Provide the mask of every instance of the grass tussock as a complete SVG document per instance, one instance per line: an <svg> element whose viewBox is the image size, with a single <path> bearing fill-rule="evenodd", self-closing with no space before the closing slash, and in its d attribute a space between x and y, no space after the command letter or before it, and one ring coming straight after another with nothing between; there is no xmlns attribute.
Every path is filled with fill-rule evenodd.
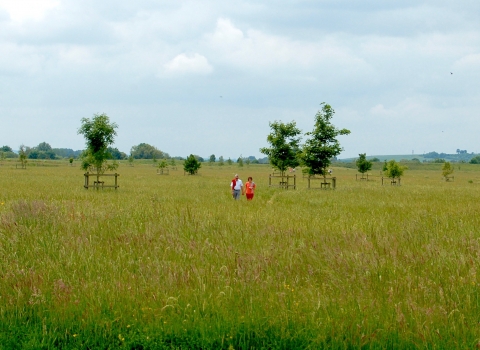
<svg viewBox="0 0 480 350"><path fill-rule="evenodd" d="M64 165L57 167L32 167L22 171L6 167L0 168L0 348L16 349L31 348L217 349L422 348L475 348L480 341L479 306L480 219L478 215L479 189L470 179L478 177L473 166L462 165L462 170L456 170L454 183L442 182L440 170L427 168L408 171L400 186L382 186L378 175L365 182L355 181L355 171L347 168L334 168L338 189L325 191L306 190L306 180L299 178L296 192L268 188L268 166L233 167L205 166L197 176L184 176L182 171L171 171L169 176L158 176L151 166L120 167L119 190L84 190L80 169ZM253 175L258 190L252 203L232 201L228 188L232 175L238 171L243 179Z"/></svg>

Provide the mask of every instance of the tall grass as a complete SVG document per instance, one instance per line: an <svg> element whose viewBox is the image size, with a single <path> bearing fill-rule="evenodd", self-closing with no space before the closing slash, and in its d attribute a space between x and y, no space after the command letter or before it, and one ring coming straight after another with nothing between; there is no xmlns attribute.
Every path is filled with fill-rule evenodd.
<svg viewBox="0 0 480 350"><path fill-rule="evenodd" d="M296 192L268 188L268 166L204 166L196 176L184 176L181 169L160 177L150 165L120 166L119 190L84 190L81 170L63 164L59 167L0 168L0 348L123 348L127 349L190 348L206 349L297 348L474 348L480 341L479 271L480 233L478 174L474 166L462 165L452 183L442 183L440 167L408 170L401 186L381 186L379 178L366 182L355 181L355 170L334 168L338 188L333 191L306 190L306 180L299 178ZM259 191L252 202L234 202L229 193L229 182L236 171L245 180L252 175Z"/></svg>

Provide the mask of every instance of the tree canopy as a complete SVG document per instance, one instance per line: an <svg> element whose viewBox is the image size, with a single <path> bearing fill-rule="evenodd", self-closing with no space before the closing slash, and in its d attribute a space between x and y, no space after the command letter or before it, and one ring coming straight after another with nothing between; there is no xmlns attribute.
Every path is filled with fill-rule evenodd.
<svg viewBox="0 0 480 350"><path fill-rule="evenodd" d="M394 160L390 160L390 161L386 163L386 170L384 170L385 175L391 179L400 178L408 167L400 165L399 163Z"/></svg>
<svg viewBox="0 0 480 350"><path fill-rule="evenodd" d="M472 158L469 162L469 163L474 164L480 164L480 156L476 156Z"/></svg>
<svg viewBox="0 0 480 350"><path fill-rule="evenodd" d="M334 109L329 105L325 103L321 103L322 108L315 114L315 122L313 131L306 133L307 136L311 136L306 141L303 147L301 157L303 165L305 165L310 175L315 175L317 174L326 176L327 170L331 163L331 159L335 157L341 153L342 149L338 140L337 141L337 136L350 134L349 129L338 129L330 122L335 113Z"/></svg>
<svg viewBox="0 0 480 350"><path fill-rule="evenodd" d="M50 146L51 145L45 142L43 142L39 144L36 148L38 151L45 152L52 151L52 147Z"/></svg>
<svg viewBox="0 0 480 350"><path fill-rule="evenodd" d="M111 164L107 164L107 159L111 156L108 151L109 146L114 143L114 139L116 135L117 124L110 121L109 117L105 114L96 114L91 118L93 119L85 118L80 119L82 124L78 131L78 134L82 134L86 141L86 150L81 154L82 162L82 168L85 170L94 170L98 173L102 173L106 170L112 170L117 167L116 163Z"/></svg>
<svg viewBox="0 0 480 350"><path fill-rule="evenodd" d="M359 154L359 158L356 161L356 165L359 172L363 174L370 170L371 170L373 163L372 161L368 161L366 158L366 153L362 153L364 154Z"/></svg>
<svg viewBox="0 0 480 350"><path fill-rule="evenodd" d="M272 131L267 137L267 141L270 145L270 147L265 147L260 149L261 153L266 154L272 166L283 174L289 167L296 168L299 164L300 145L301 137L301 131L296 126L295 120L287 124L277 121L269 124Z"/></svg>
<svg viewBox="0 0 480 350"><path fill-rule="evenodd" d="M201 166L201 163L198 161L196 156L192 154L190 154L186 159L184 162L184 171L190 174L191 175L193 175L197 173Z"/></svg>
<svg viewBox="0 0 480 350"><path fill-rule="evenodd" d="M145 143L140 143L140 144L132 147L131 150L130 154L136 159L153 159L170 158L168 153L163 152L155 147L149 144Z"/></svg>

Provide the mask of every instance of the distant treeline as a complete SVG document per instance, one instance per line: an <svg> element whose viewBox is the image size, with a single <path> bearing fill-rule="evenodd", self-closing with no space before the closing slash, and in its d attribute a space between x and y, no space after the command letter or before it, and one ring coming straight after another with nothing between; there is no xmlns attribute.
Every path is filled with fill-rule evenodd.
<svg viewBox="0 0 480 350"><path fill-rule="evenodd" d="M434 151L430 152L424 154L423 157L427 159L431 159L432 161L439 160L445 160L453 162L468 162L473 158L475 157L475 153L471 152L472 153L468 153L467 150L463 150L457 149L456 154L438 153Z"/></svg>
<svg viewBox="0 0 480 350"><path fill-rule="evenodd" d="M167 159L172 159L182 160L186 158L179 156L172 157L166 152L164 152L149 144L145 143L141 143L132 147L129 155L118 150L118 148L109 147L108 150L111 156L110 159L117 160L125 160L129 158L134 159L150 159L154 160ZM80 157L83 151L84 150L75 150L68 148L53 148L47 142L43 142L34 147L25 146L25 153L28 159L67 159L71 158L75 159ZM253 156L241 157L235 160L225 160L226 163L233 163L241 161L254 164L265 164L269 162L267 157L258 159ZM0 158L18 158L18 152L13 151L11 147L7 145L0 147ZM213 162L223 162L223 158L222 156L217 160L213 154L210 158L205 158L196 155L197 160L201 162L207 162L214 158Z"/></svg>

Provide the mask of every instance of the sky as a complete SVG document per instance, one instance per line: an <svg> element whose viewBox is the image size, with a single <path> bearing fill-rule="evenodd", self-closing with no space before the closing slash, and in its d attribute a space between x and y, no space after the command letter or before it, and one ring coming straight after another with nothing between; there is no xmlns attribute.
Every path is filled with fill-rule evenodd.
<svg viewBox="0 0 480 350"><path fill-rule="evenodd" d="M350 129L351 135L338 137L343 149L340 159L359 155L420 154L431 151L454 153L459 149L480 153L478 138L480 110L480 0L408 0L400 1L378 0L239 0L235 1L203 0L184 1L140 0L0 0L0 145L8 145L15 149L21 144L33 147L45 141L55 148L84 149L85 141L77 132L83 118L91 118L95 114L106 113L118 126L114 147L128 154L132 146L146 142L173 156L185 157L191 154L237 159L240 155L262 157L259 148L268 146L269 121L295 122L304 133L312 130L315 115L324 101L336 110L332 122L337 127Z"/></svg>

